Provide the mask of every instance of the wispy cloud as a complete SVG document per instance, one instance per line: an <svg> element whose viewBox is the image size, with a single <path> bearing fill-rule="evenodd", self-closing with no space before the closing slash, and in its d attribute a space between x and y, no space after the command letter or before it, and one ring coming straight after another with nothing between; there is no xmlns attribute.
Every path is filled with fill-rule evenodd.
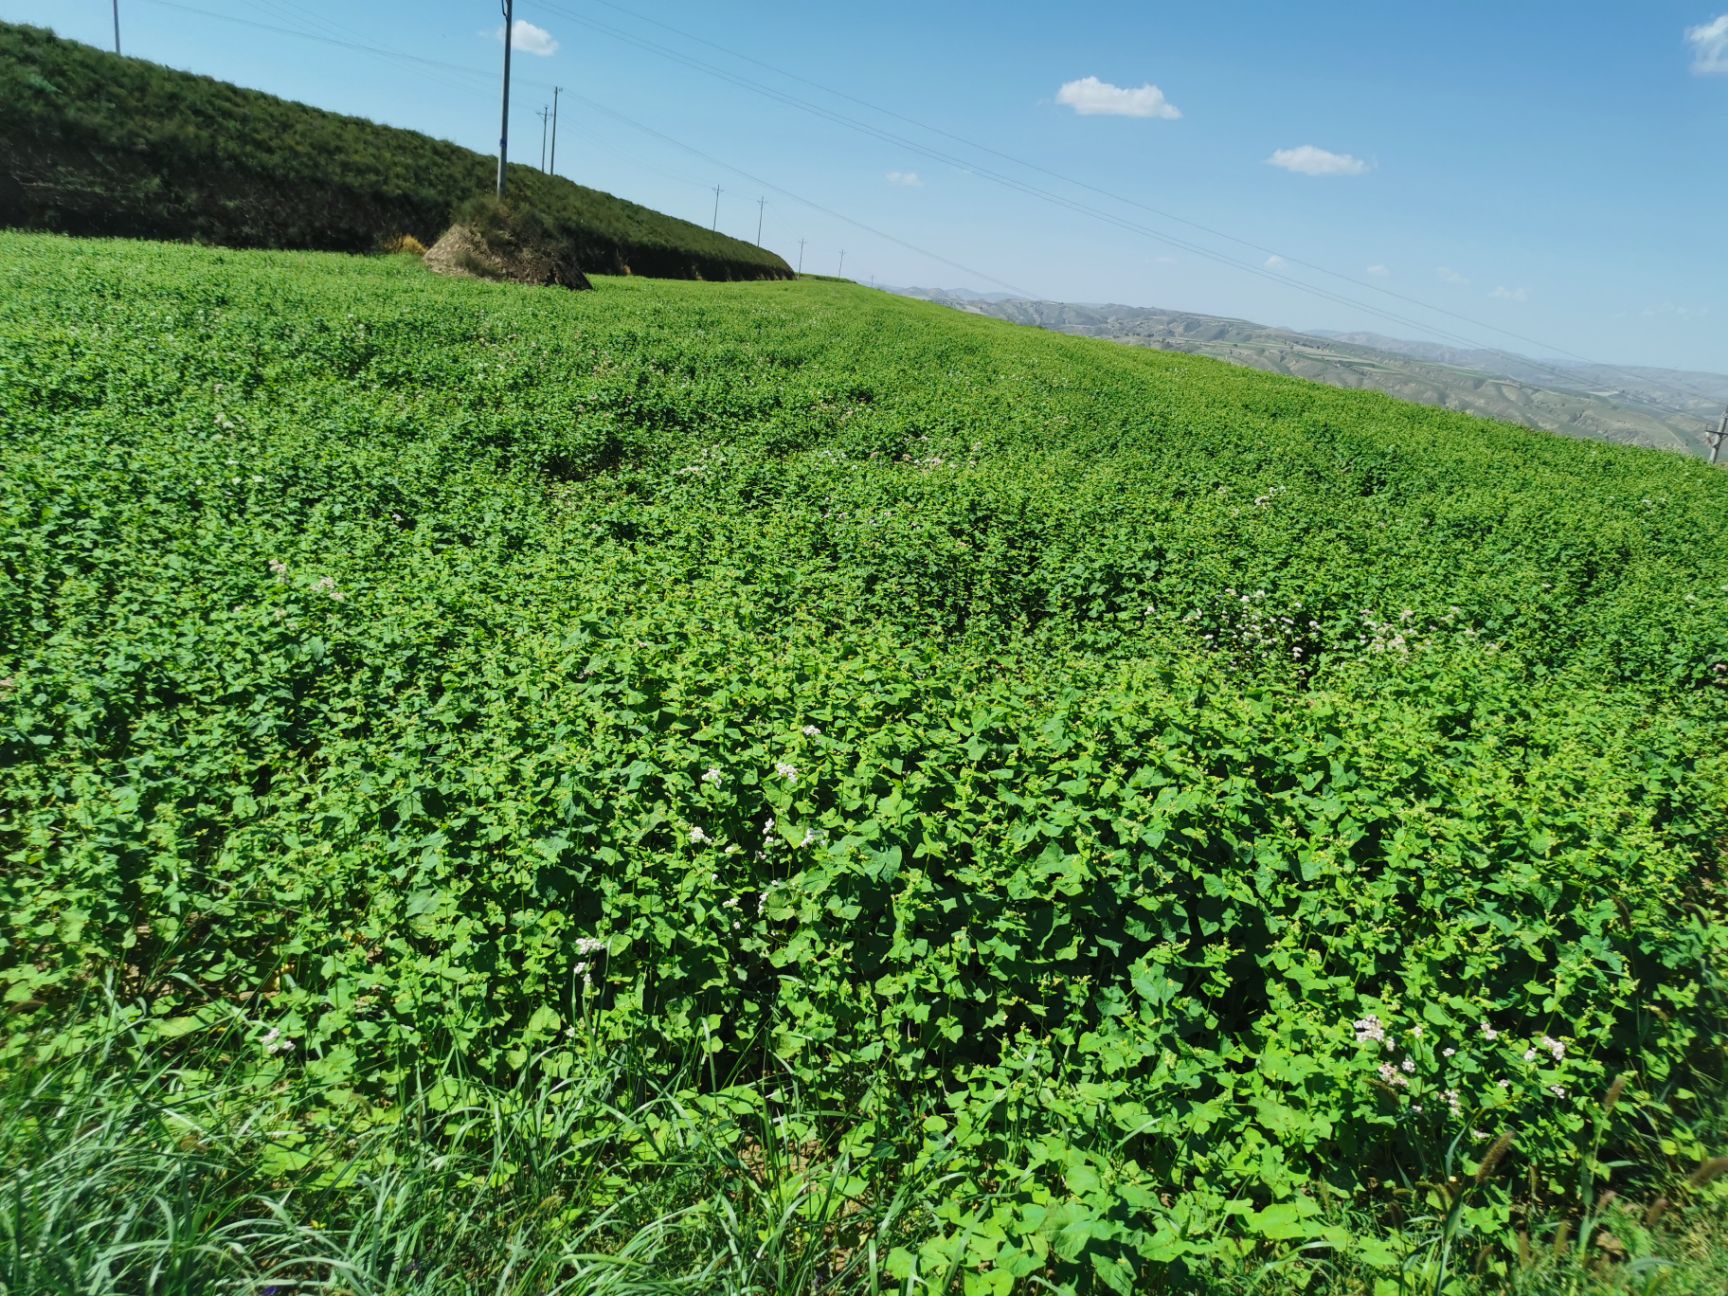
<svg viewBox="0 0 1728 1296"><path fill-rule="evenodd" d="M1282 270L1286 268L1288 264L1285 258L1276 254L1268 256L1265 262L1264 267L1271 270Z"/></svg>
<svg viewBox="0 0 1728 1296"><path fill-rule="evenodd" d="M1371 169L1371 164L1352 155L1336 153L1310 145L1276 150L1267 160L1268 164L1295 173L1313 176L1352 176L1364 174Z"/></svg>
<svg viewBox="0 0 1728 1296"><path fill-rule="evenodd" d="M557 52L560 43L546 30L525 20L516 20L513 25L512 38L512 49L524 53L548 58ZM494 39L501 42L505 32L501 24L494 32Z"/></svg>
<svg viewBox="0 0 1728 1296"><path fill-rule="evenodd" d="M1704 24L1688 28L1684 36L1693 51L1692 71L1699 75L1728 74L1728 12Z"/></svg>
<svg viewBox="0 0 1728 1296"><path fill-rule="evenodd" d="M1518 303L1528 302L1529 297L1528 290L1521 286L1513 288L1498 284L1489 294L1492 299Z"/></svg>
<svg viewBox="0 0 1728 1296"><path fill-rule="evenodd" d="M1169 102L1160 88L1150 83L1131 89L1106 83L1093 75L1064 84L1057 92L1056 102L1071 108L1080 115L1106 115L1173 120L1181 117L1181 112Z"/></svg>
<svg viewBox="0 0 1728 1296"><path fill-rule="evenodd" d="M888 184L892 186L912 188L922 187L924 182L916 171L903 171L895 170L887 172L885 178Z"/></svg>
<svg viewBox="0 0 1728 1296"><path fill-rule="evenodd" d="M1650 318L1667 317L1682 319L1704 318L1710 314L1710 308L1706 306L1691 307L1670 302L1665 302L1659 305L1653 305L1644 309L1643 315Z"/></svg>
<svg viewBox="0 0 1728 1296"><path fill-rule="evenodd" d="M1367 274L1374 277L1390 277L1391 271L1385 264L1374 264L1369 266L1365 269Z"/></svg>
<svg viewBox="0 0 1728 1296"><path fill-rule="evenodd" d="M1455 285L1467 285L1469 281L1466 277L1449 267L1442 266L1436 268L1436 275L1441 281Z"/></svg>

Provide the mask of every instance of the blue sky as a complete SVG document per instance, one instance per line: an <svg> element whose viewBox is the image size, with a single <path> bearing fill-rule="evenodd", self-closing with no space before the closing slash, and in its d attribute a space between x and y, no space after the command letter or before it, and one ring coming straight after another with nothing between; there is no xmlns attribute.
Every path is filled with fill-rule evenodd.
<svg viewBox="0 0 1728 1296"><path fill-rule="evenodd" d="M1141 1L1059 6L1004 0L839 5L744 0L725 6L688 0L519 0L516 66L512 157L538 162L541 106L564 84L557 169L572 178L707 224L720 186L720 228L753 240L763 195L763 242L809 268L863 279L1180 308L1305 328L1358 328L1431 339L1432 331L1370 314L1366 304L1475 342L1526 352L1728 371L1728 0L1452 0L1448 4ZM125 52L455 140L483 152L496 150L499 7L493 0L120 0ZM0 18L46 24L73 38L111 44L110 0L0 0ZM991 170L1248 266L1247 270L996 183L971 168ZM902 138L884 140L666 57L669 50ZM214 15L383 48L465 70L428 66L224 20ZM811 86L651 24L650 19L808 79ZM1232 243L1117 200L1145 205L1254 245ZM1084 190L1019 165L1042 167L1116 196ZM933 126L1012 157L1013 162L924 129ZM890 109L914 125L828 93L834 90ZM649 134L591 107L595 103L660 134ZM1360 282L1336 280L1297 263L1319 265Z"/></svg>

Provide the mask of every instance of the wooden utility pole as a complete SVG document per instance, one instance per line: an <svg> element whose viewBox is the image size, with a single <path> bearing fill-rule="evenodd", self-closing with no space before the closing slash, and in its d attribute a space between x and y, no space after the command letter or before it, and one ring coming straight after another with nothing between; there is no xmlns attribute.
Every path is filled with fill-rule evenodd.
<svg viewBox="0 0 1728 1296"><path fill-rule="evenodd" d="M799 241L799 254L797 272L800 276L802 273L802 263L804 256L804 251L807 240L801 238Z"/></svg>
<svg viewBox="0 0 1728 1296"><path fill-rule="evenodd" d="M501 129L496 188L498 198L503 199L506 190L511 58L514 31L513 22L513 0L500 0L504 21L503 43L504 47L502 87Z"/></svg>
<svg viewBox="0 0 1728 1296"><path fill-rule="evenodd" d="M714 188L715 199L713 216L711 229L717 232L718 205L722 189L717 184Z"/></svg>
<svg viewBox="0 0 1728 1296"><path fill-rule="evenodd" d="M758 230L756 242L757 247L761 247L762 239L763 216L765 209L765 197L759 197L759 213Z"/></svg>
<svg viewBox="0 0 1728 1296"><path fill-rule="evenodd" d="M1725 409L1714 432L1706 434L1706 442L1710 449L1709 463L1715 465L1718 461L1724 441L1728 439L1728 408Z"/></svg>
<svg viewBox="0 0 1728 1296"><path fill-rule="evenodd" d="M558 115L558 103L562 88L554 86L554 100L552 108L551 157L549 170L554 174L556 173L556 154Z"/></svg>
<svg viewBox="0 0 1728 1296"><path fill-rule="evenodd" d="M839 256L839 268L837 272L837 277L843 277L844 258L846 254L845 250L841 250Z"/></svg>
<svg viewBox="0 0 1728 1296"><path fill-rule="evenodd" d="M120 20L119 15L119 0L113 0L113 6L114 49L117 55L121 54Z"/></svg>
<svg viewBox="0 0 1728 1296"><path fill-rule="evenodd" d="M545 174L547 167L547 131L551 110L549 106L543 108L537 115L541 116L543 128L542 135L541 170Z"/></svg>

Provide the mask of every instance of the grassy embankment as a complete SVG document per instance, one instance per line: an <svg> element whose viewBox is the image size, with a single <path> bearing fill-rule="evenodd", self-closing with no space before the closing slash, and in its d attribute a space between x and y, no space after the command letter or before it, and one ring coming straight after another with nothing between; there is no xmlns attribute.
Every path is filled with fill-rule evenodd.
<svg viewBox="0 0 1728 1296"><path fill-rule="evenodd" d="M0 225L82 235L177 239L235 246L369 252L407 234L429 246L444 232L459 205L493 189L497 160L422 134L338 114L61 39L40 28L0 23ZM531 209L588 273L724 280L791 278L791 268L773 252L531 168L513 164L508 181L513 203Z"/></svg>
<svg viewBox="0 0 1728 1296"><path fill-rule="evenodd" d="M1442 1291L1721 1290L1722 1181L1695 1172L1723 1147L1722 851L1728 836L1728 593L1720 566L1728 479L1692 461L1548 436L1195 360L1012 328L836 284L687 285L612 278L579 295L437 280L412 261L91 242L0 234L0 1056L0 1283L14 1290L685 1291Z"/></svg>

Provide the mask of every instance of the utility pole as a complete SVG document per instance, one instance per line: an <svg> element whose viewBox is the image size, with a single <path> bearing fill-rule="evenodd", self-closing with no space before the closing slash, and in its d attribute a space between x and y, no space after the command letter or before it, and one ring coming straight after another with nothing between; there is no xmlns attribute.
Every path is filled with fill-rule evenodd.
<svg viewBox="0 0 1728 1296"><path fill-rule="evenodd" d="M711 229L717 232L717 225L718 209L719 199L723 189L717 184L714 189L715 198L713 220L712 219Z"/></svg>
<svg viewBox="0 0 1728 1296"><path fill-rule="evenodd" d="M839 256L839 269L837 272L837 277L843 277L844 258L846 254L845 250L841 250Z"/></svg>
<svg viewBox="0 0 1728 1296"><path fill-rule="evenodd" d="M756 244L760 249L762 241L762 237L763 217L765 209L765 197L759 197L759 214L758 231Z"/></svg>
<svg viewBox="0 0 1728 1296"><path fill-rule="evenodd" d="M119 0L113 0L113 19L115 52L118 56L121 52L119 8Z"/></svg>
<svg viewBox="0 0 1728 1296"><path fill-rule="evenodd" d="M799 254L797 272L800 276L802 273L802 262L804 258L804 251L807 240L802 238L799 241Z"/></svg>
<svg viewBox="0 0 1728 1296"><path fill-rule="evenodd" d="M500 145L496 189L499 200L505 196L506 188L511 56L513 40L513 0L500 0L504 21L503 42L504 46Z"/></svg>
<svg viewBox="0 0 1728 1296"><path fill-rule="evenodd" d="M1706 442L1710 449L1709 463L1713 465L1717 463L1724 440L1728 440L1728 409L1726 407L1715 431L1706 435Z"/></svg>
<svg viewBox="0 0 1728 1296"><path fill-rule="evenodd" d="M547 168L547 129L551 111L550 107L544 107L537 115L541 116L543 127L542 138L541 169L544 174Z"/></svg>
<svg viewBox="0 0 1728 1296"><path fill-rule="evenodd" d="M554 86L554 101L552 107L552 122L550 171L556 174L556 153L558 114L558 101L561 94L561 87Z"/></svg>

